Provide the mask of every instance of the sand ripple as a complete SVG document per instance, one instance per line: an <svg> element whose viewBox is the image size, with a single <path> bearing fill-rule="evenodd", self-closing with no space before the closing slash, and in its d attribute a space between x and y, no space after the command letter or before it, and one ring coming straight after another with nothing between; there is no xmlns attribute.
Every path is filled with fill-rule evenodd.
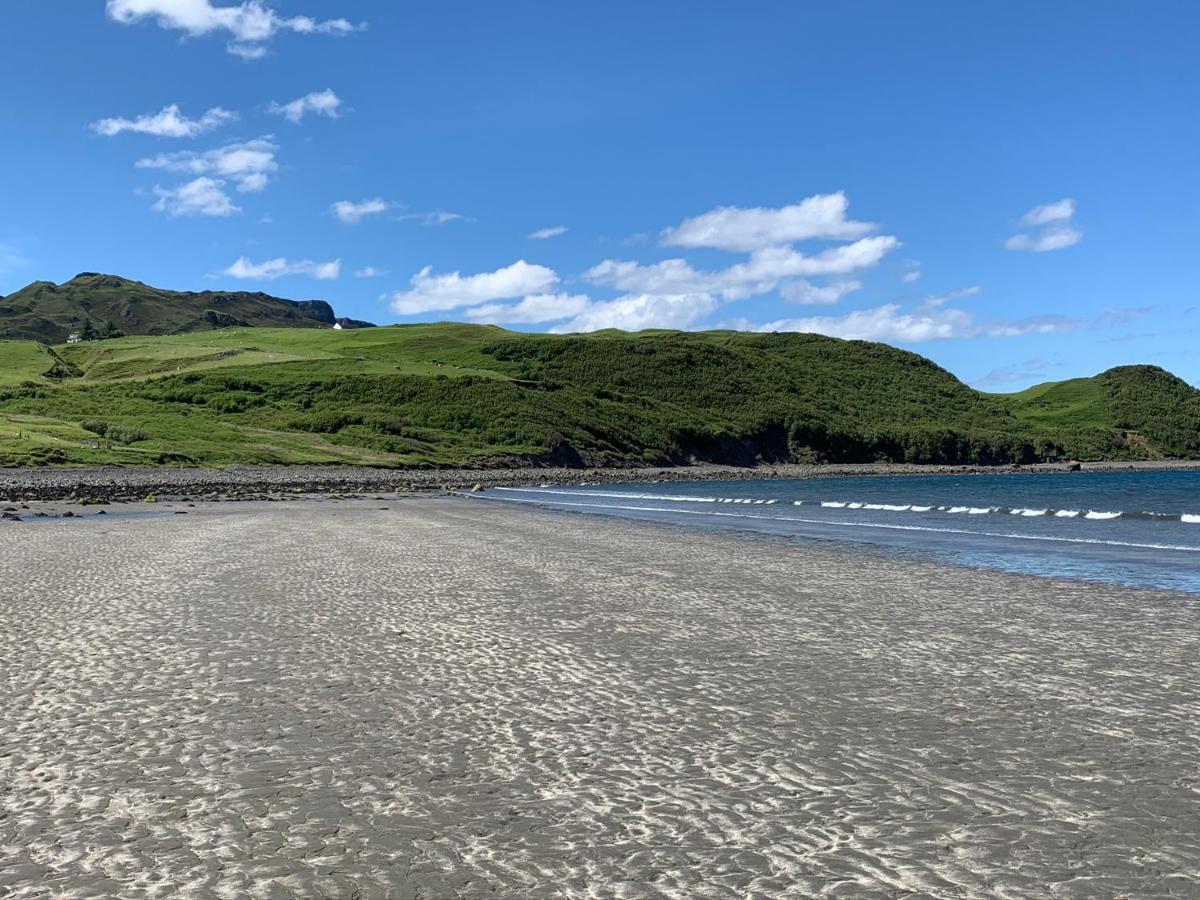
<svg viewBox="0 0 1200 900"><path fill-rule="evenodd" d="M176 517L0 525L0 896L18 898L562 897L1200 897L1200 606L1192 599L852 557L768 541L744 540L450 500L225 506Z"/></svg>

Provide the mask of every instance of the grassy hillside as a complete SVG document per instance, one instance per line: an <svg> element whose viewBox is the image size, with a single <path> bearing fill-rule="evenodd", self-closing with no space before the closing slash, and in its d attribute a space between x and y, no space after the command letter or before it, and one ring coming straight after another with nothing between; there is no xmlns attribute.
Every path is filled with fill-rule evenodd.
<svg viewBox="0 0 1200 900"><path fill-rule="evenodd" d="M1019 420L1055 434L1068 454L1083 459L1110 458L1200 458L1200 391L1168 372L1155 366L1126 366L1112 369L1093 377L1039 385L1019 393L999 397Z"/></svg>
<svg viewBox="0 0 1200 900"><path fill-rule="evenodd" d="M157 337L131 337L50 348L34 343L0 344L0 464L48 463L191 464L336 462L390 466L548 463L612 465L800 460L994 463L1087 455L1081 447L1101 448L1099 455L1200 455L1200 419L1190 419L1197 392L1160 370L1125 370L1005 397L977 393L921 356L886 346L798 334L606 332L583 336L529 335L489 326L438 324L359 330L235 328ZM1130 439L1134 411L1144 408L1155 418ZM1169 390L1159 410L1144 395Z"/></svg>
<svg viewBox="0 0 1200 900"><path fill-rule="evenodd" d="M36 282L0 300L0 339L29 340L52 344L65 341L70 333L82 330L89 322L97 331L150 335L162 335L234 326L279 326L309 328L331 328L336 320L333 309L323 301L291 301L260 293L207 291L201 292L178 292L159 289L131 280L95 273L84 273L65 283Z"/></svg>

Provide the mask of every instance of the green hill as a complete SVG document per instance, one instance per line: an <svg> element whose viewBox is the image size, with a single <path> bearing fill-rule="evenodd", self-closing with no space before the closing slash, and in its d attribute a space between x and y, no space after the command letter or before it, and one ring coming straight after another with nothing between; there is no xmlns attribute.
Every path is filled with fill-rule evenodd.
<svg viewBox="0 0 1200 900"><path fill-rule="evenodd" d="M132 335L161 335L236 326L330 328L338 321L331 306L323 300L291 301L261 293L208 291L200 292L166 291L120 277L95 273L83 273L63 284L37 281L0 300L0 339L38 341L50 344L65 342L70 334L85 329L89 323L99 332ZM369 324L342 319L343 326L360 327Z"/></svg>
<svg viewBox="0 0 1200 900"><path fill-rule="evenodd" d="M1200 393L1162 370L1136 366L1007 396L977 393L925 358L884 345L799 334L615 332L565 336L517 333L490 326L435 324L337 331L311 328L230 328L49 346L32 342L0 344L0 465L37 463L114 464L347 463L384 466L565 464L618 465L780 461L1028 462L1069 457L1106 458L1200 457Z"/></svg>
<svg viewBox="0 0 1200 900"><path fill-rule="evenodd" d="M1143 365L1114 368L1094 377L1038 385L1016 394L998 396L1019 420L1055 434L1067 454L1083 459L1110 458L1200 458L1200 391L1160 367Z"/></svg>

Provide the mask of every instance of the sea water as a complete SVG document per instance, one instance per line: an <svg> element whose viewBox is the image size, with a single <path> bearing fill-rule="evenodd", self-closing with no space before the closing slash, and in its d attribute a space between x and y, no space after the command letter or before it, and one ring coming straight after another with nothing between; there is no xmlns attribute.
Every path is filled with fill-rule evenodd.
<svg viewBox="0 0 1200 900"><path fill-rule="evenodd" d="M483 496L494 501L540 505L566 511L655 521L708 529L748 531L808 541L831 542L849 549L1046 576L1086 579L1137 587L1171 589L1200 593L1200 472L1133 472L895 476L785 480L680 482L645 485L581 485L494 489Z"/></svg>

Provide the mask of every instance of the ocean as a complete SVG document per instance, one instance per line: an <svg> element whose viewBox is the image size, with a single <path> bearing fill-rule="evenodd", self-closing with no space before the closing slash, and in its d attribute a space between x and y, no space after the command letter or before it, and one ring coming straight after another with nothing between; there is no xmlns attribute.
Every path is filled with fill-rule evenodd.
<svg viewBox="0 0 1200 900"><path fill-rule="evenodd" d="M494 489L476 497L494 502L541 505L549 509L785 537L801 542L818 542L851 550L1029 574L1200 593L1200 472L1132 472L899 476L786 480L685 482L613 486L587 484Z"/></svg>

